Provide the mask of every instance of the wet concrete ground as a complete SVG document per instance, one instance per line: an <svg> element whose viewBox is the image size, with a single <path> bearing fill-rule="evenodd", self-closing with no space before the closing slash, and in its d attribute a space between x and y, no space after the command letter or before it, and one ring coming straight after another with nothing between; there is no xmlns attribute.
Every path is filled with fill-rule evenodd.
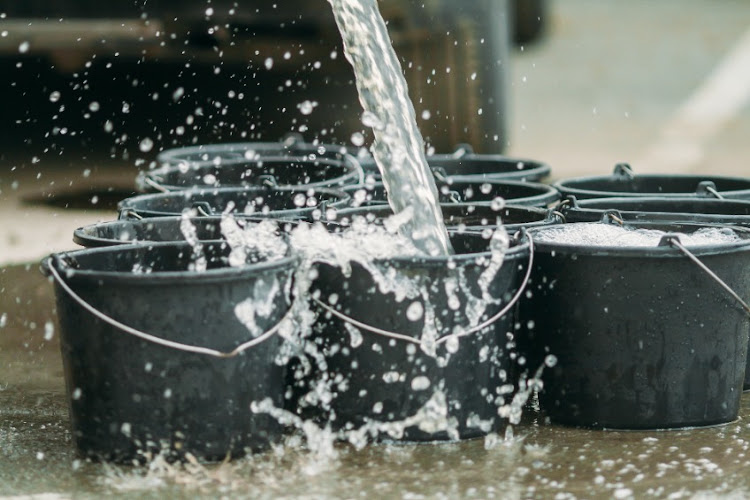
<svg viewBox="0 0 750 500"><path fill-rule="evenodd" d="M108 159L108 154L80 156L73 152L35 164L33 146L9 146L0 162L0 278L0 495L44 495L37 498L206 496L289 497L434 497L519 498L666 497L671 498L748 497L750 485L745 472L750 464L750 395L745 394L739 421L711 429L659 432L601 432L546 425L541 415L530 412L511 440L477 440L458 444L409 446L370 446L360 452L341 446L337 460L321 461L293 441L283 449L220 466L177 468L163 466L152 471L90 463L78 459L71 444L57 331L49 335L46 323L56 324L51 288L38 271L38 260L49 252L72 248L70 234L75 227L116 216L105 195L109 187L115 188L114 199L128 192L137 168L129 161ZM700 101L700 92L722 59L738 45L748 27L750 8L743 0L671 0L657 3L643 0L629 2L568 0L556 2L548 39L513 55L511 153L550 162L555 178L608 172L616 161L632 161L636 171L676 171L750 175L750 110L745 99L732 99L729 92L709 93L716 104L697 119L685 119L685 103ZM59 186L100 195L102 201L84 208L65 208ZM689 155L673 148L675 128L699 147ZM28 198L47 198L57 192L58 205L28 204ZM747 85L746 70L740 68L732 81Z"/></svg>

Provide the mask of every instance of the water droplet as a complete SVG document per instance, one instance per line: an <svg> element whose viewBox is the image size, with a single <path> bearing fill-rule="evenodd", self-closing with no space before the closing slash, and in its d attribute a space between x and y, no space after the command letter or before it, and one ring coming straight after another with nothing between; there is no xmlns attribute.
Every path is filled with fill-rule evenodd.
<svg viewBox="0 0 750 500"><path fill-rule="evenodd" d="M28 52L28 51L30 47L30 43L27 41L25 41L21 43L18 48L19 53L23 53L21 54Z"/></svg>
<svg viewBox="0 0 750 500"><path fill-rule="evenodd" d="M96 195L95 195L91 197L91 201L90 199L92 205L96 205L98 203L99 199L100 198Z"/></svg>
<svg viewBox="0 0 750 500"><path fill-rule="evenodd" d="M208 17L212 16L214 14L214 10L212 7L208 7L205 11L205 15Z"/></svg>
<svg viewBox="0 0 750 500"><path fill-rule="evenodd" d="M420 320L424 313L424 308L421 302L416 301L411 303L407 309L406 314L407 318L411 321L415 322Z"/></svg>
<svg viewBox="0 0 750 500"><path fill-rule="evenodd" d="M480 185L480 189L481 193L485 194L489 194L491 191L492 190L492 186L488 183L484 183Z"/></svg>
<svg viewBox="0 0 750 500"><path fill-rule="evenodd" d="M59 91L52 91L49 97L50 102L54 102L52 103L59 101L61 94Z"/></svg>
<svg viewBox="0 0 750 500"><path fill-rule="evenodd" d="M350 141L351 139L352 144L358 147L364 146L363 145L365 141L365 138L363 134L359 132L354 132L351 136Z"/></svg>
<svg viewBox="0 0 750 500"><path fill-rule="evenodd" d="M154 144L153 140L148 137L145 137L140 141L139 146L140 151L145 153L151 151L154 145Z"/></svg>
<svg viewBox="0 0 750 500"><path fill-rule="evenodd" d="M89 110L92 112L96 112L100 110L100 104L96 101L94 101L89 104Z"/></svg>
<svg viewBox="0 0 750 500"><path fill-rule="evenodd" d="M428 110L424 110L421 114L422 119L425 120L429 120L431 117L431 112Z"/></svg>
<svg viewBox="0 0 750 500"><path fill-rule="evenodd" d="M72 396L71 396L73 400L78 400L81 398L82 394L82 390L79 388L75 388L72 393Z"/></svg>
<svg viewBox="0 0 750 500"><path fill-rule="evenodd" d="M173 92L172 97L173 101L177 101L183 96L185 91L183 87L179 87Z"/></svg>
<svg viewBox="0 0 750 500"><path fill-rule="evenodd" d="M43 452L40 451L36 453L36 459L41 461L42 460L44 459L45 455Z"/></svg>
<svg viewBox="0 0 750 500"><path fill-rule="evenodd" d="M395 371L391 371L384 373L382 376L383 381L387 383L394 383L398 381L400 376L399 372Z"/></svg>
<svg viewBox="0 0 750 500"><path fill-rule="evenodd" d="M452 336L448 337L445 343L446 345L446 350L450 353L455 353L458 351L459 347L459 340L458 336L454 335L450 335Z"/></svg>
<svg viewBox="0 0 750 500"><path fill-rule="evenodd" d="M302 207L305 206L306 202L306 197L303 193L299 193L294 196L293 201L294 205L298 207Z"/></svg>
<svg viewBox="0 0 750 500"><path fill-rule="evenodd" d="M312 102L308 100L307 100L300 103L298 104L298 108L303 115L310 115L313 111L313 109L317 106L318 102Z"/></svg>
<svg viewBox="0 0 750 500"><path fill-rule="evenodd" d="M265 67L267 70L271 70L273 68L273 64L274 64L273 58L269 57L267 58L266 58L264 63Z"/></svg>
<svg viewBox="0 0 750 500"><path fill-rule="evenodd" d="M550 354L545 357L545 365L550 368L555 366L556 365L558 360L556 356L552 354Z"/></svg>
<svg viewBox="0 0 750 500"><path fill-rule="evenodd" d="M0 315L0 328L6 327L8 318L7 313L2 313L4 314Z"/></svg>
<svg viewBox="0 0 750 500"><path fill-rule="evenodd" d="M44 330L44 339L47 341L53 340L52 339L54 335L54 326L52 322L48 321L45 323Z"/></svg>
<svg viewBox="0 0 750 500"><path fill-rule="evenodd" d="M424 390L430 387L430 380L425 376L417 376L412 380L411 387L414 390Z"/></svg>
<svg viewBox="0 0 750 500"><path fill-rule="evenodd" d="M104 125L104 130L109 133L113 131L113 123L109 120L107 120Z"/></svg>
<svg viewBox="0 0 750 500"><path fill-rule="evenodd" d="M217 181L216 175L212 174L206 174L203 178L203 182L208 185L215 185Z"/></svg>
<svg viewBox="0 0 750 500"><path fill-rule="evenodd" d="M494 211L498 211L502 210L505 206L505 200L501 197L496 197L492 200L491 205L491 209Z"/></svg>

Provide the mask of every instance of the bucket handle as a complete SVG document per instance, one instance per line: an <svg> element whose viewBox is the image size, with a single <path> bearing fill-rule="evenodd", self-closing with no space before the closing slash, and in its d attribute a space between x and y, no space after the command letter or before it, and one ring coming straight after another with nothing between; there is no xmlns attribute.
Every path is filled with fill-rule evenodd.
<svg viewBox="0 0 750 500"><path fill-rule="evenodd" d="M142 178L143 183L159 192L165 193L169 193L169 190L154 180L148 175L144 175Z"/></svg>
<svg viewBox="0 0 750 500"><path fill-rule="evenodd" d="M658 246L672 246L680 251L696 264L732 296L742 307L750 315L750 306L725 282L683 245L676 234L666 234L661 239Z"/></svg>
<svg viewBox="0 0 750 500"><path fill-rule="evenodd" d="M279 321L267 331L255 338L239 345L231 351L221 351L209 348L185 344L161 338L126 325L108 316L94 307L73 291L61 277L49 258L44 266L67 294L82 307L99 319L124 332L149 342L177 350L224 359L232 358L264 341L276 333L282 325L291 315L293 308L291 307Z"/></svg>
<svg viewBox="0 0 750 500"><path fill-rule="evenodd" d="M509 311L513 308L523 294L529 282L533 266L534 252L534 245L532 237L529 233L526 233L529 243L529 259L526 272L522 284L516 293L508 303L497 313L483 322L466 331L456 334L447 334L441 337L436 341L436 345L447 342L448 339L454 337L464 337L480 331L494 323L500 319ZM317 298L312 297L312 300L328 312L340 319L358 328L386 337L404 341L419 345L422 344L420 340L408 335L385 330L363 323L340 312Z"/></svg>

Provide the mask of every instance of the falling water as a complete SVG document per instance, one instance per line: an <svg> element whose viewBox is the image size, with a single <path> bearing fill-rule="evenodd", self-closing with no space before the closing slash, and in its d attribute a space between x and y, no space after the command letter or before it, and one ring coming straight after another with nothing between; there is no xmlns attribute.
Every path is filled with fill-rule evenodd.
<svg viewBox="0 0 750 500"><path fill-rule="evenodd" d="M372 151L389 197L389 201L395 213L407 213L411 218L403 228L404 233L416 247L430 255L451 255L452 249L439 207L437 188L425 157L423 140L417 126L414 108L408 95L407 85L397 57L392 47L385 23L378 9L377 0L329 0L342 36L345 55L353 67L360 101L364 109L363 123L373 128L375 139Z"/></svg>

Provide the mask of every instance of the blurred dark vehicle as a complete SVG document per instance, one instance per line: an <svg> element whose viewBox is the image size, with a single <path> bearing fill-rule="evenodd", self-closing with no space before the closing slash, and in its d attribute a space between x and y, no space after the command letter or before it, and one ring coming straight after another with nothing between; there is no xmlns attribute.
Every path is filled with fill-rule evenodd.
<svg viewBox="0 0 750 500"><path fill-rule="evenodd" d="M360 120L360 109L350 67L341 53L340 38L326 0L279 0L275 2L214 0L210 3L172 0L103 1L99 0L0 0L0 69L5 77L0 92L4 108L0 132L51 151L80 146L90 151L99 150L104 140L110 155L145 153L176 145L239 140L276 140L290 132L300 132L309 140L350 143L353 134L369 135ZM436 152L451 152L457 143L471 144L477 153L502 152L507 140L507 87L510 43L527 43L542 34L545 0L380 0L380 6L403 64L422 134Z"/></svg>

